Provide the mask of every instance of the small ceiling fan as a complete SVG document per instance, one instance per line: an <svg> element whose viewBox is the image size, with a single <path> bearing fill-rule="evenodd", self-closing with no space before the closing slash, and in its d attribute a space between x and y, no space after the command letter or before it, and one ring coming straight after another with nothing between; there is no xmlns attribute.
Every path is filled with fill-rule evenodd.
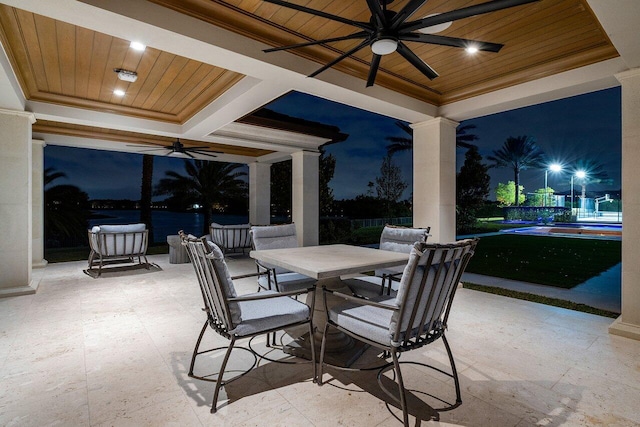
<svg viewBox="0 0 640 427"><path fill-rule="evenodd" d="M428 28L458 20L534 2L540 0L493 0L484 3L409 21L410 17L429 0L409 0L403 8L396 12L386 8L395 0L366 0L371 13L369 22L356 21L282 0L264 0L264 1L353 26L361 30L349 35L267 49L263 52L272 52L341 41L363 39L360 43L337 58L309 75L309 77L314 77L367 46L373 51L366 86L373 86L375 81L382 56L392 53L396 51L430 80L438 77L438 73L412 51L404 42L414 42L493 52L497 52L504 46L500 44L438 35L428 33Z"/></svg>
<svg viewBox="0 0 640 427"><path fill-rule="evenodd" d="M150 145L155 145L160 148L152 148L144 150L139 150L139 152L147 152L164 150L168 151L166 155L168 156L175 154L183 155L190 158L195 159L192 153L215 158L218 157L213 153L222 154L222 152L209 150L207 146L201 146L187 147L182 144L178 137L171 145L167 145L159 143L145 142L145 144L135 145L128 145L134 147L147 147Z"/></svg>

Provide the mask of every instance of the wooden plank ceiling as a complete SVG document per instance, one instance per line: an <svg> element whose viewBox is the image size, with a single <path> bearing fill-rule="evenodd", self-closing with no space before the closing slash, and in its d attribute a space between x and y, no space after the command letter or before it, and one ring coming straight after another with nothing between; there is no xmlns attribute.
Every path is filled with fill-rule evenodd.
<svg viewBox="0 0 640 427"><path fill-rule="evenodd" d="M406 44L421 58L441 75L431 82L397 53L383 57L376 84L404 94L439 105L460 100L619 56L589 7L586 0L542 0L538 2L457 21L439 35L501 43L506 46L498 53L480 52L472 56L461 49L410 42ZM257 0L149 0L156 3L274 46L280 46L347 35L359 31L355 27ZM370 16L365 0L290 0L295 3L353 20L368 21ZM357 45L358 41L344 41L324 45L296 49L291 52L315 61L321 66ZM372 51L367 47L333 67L366 81ZM429 0L413 15L417 19L431 14L445 12L486 2L488 0ZM392 10L400 10L409 0L396 0L388 7Z"/></svg>
<svg viewBox="0 0 640 427"><path fill-rule="evenodd" d="M181 124L214 100L241 79L243 75L210 65L149 47L143 53L130 48L130 41L117 38L5 5L0 5L0 40L3 44L27 99L126 115ZM139 78L133 83L119 80L113 70L118 68L137 72ZM115 88L125 91L125 95L121 97L114 95Z"/></svg>
<svg viewBox="0 0 640 427"><path fill-rule="evenodd" d="M43 120L39 120L31 126L34 133L52 134L91 139L98 139L136 145L148 146L148 148L156 148L158 143L164 146L170 146L175 140L175 138L162 136L157 136L140 133L104 128ZM269 154L274 151L221 144L184 139L180 138L180 142L186 147L207 146L203 151L219 152L224 154L257 157Z"/></svg>

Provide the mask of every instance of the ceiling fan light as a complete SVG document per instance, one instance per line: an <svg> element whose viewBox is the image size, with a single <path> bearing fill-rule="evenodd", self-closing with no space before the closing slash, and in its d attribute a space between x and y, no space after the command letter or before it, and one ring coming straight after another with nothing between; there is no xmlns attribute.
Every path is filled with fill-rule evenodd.
<svg viewBox="0 0 640 427"><path fill-rule="evenodd" d="M381 55L386 55L395 52L397 48L398 44L397 39L391 38L382 38L375 41L371 44L371 49L374 54Z"/></svg>
<svg viewBox="0 0 640 427"><path fill-rule="evenodd" d="M443 23L434 25L427 27L419 29L417 31L424 34L436 34L441 32L447 29L452 25L452 21L448 21ZM441 13L433 13L435 14L430 14L424 17L427 18L439 15Z"/></svg>

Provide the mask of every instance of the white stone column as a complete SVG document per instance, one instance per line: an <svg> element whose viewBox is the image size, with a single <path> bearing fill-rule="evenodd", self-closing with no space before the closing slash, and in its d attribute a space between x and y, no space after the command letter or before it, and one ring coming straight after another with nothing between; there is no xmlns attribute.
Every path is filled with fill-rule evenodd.
<svg viewBox="0 0 640 427"><path fill-rule="evenodd" d="M35 121L35 116L31 113L0 109L0 274L0 297L12 296L35 293L38 283L32 280L32 136L31 126Z"/></svg>
<svg viewBox="0 0 640 427"><path fill-rule="evenodd" d="M622 314L609 328L610 333L640 340L640 264L637 257L640 252L640 189L640 172L637 166L640 162L640 106L640 69L635 69L615 75L622 85L622 192L623 214L622 247Z"/></svg>
<svg viewBox="0 0 640 427"><path fill-rule="evenodd" d="M46 266L47 262L44 258L44 157L44 152L45 142L41 140L32 140L32 235L32 268L42 268Z"/></svg>
<svg viewBox="0 0 640 427"><path fill-rule="evenodd" d="M440 117L423 122L412 124L413 132L413 227L431 227L429 242L438 243L446 243L455 241L456 235L456 215L455 211L456 203L456 150L455 143L457 122Z"/></svg>
<svg viewBox="0 0 640 427"><path fill-rule="evenodd" d="M319 244L319 160L320 154L316 152L299 151L292 154L292 220L296 225L296 229L299 246L311 246Z"/></svg>
<svg viewBox="0 0 640 427"><path fill-rule="evenodd" d="M249 222L253 225L270 225L270 198L271 164L254 162L249 164Z"/></svg>

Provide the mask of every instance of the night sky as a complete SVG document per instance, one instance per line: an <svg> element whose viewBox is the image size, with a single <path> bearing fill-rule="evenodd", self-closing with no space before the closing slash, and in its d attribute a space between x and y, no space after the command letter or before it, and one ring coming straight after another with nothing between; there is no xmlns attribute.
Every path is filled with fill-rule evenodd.
<svg viewBox="0 0 640 427"><path fill-rule="evenodd" d="M582 158L601 162L612 180L611 184L604 185L590 184L586 190L613 191L621 189L621 129L620 88L615 88L466 121L460 125L472 124L477 127L472 131L480 138L476 143L484 159L501 146L507 137L525 135L534 137L550 159L562 163L569 169L576 160ZM368 183L375 180L386 152L386 136L406 136L396 125L394 119L300 93L292 93L269 104L268 108L292 116L337 126L350 136L346 141L328 146L326 150L337 158L335 175L330 184L336 199L351 198L366 192ZM48 145L45 149L45 166L66 173L67 179L58 179L54 184L75 184L89 194L90 199L139 199L142 163L142 155L63 147ZM184 160L157 155L154 160L154 182L160 181L167 170L184 171ZM544 170L526 170L521 175L521 182L525 187L525 193L544 187ZM409 185L403 197L409 198L412 190L412 169L411 152L394 154L394 162L400 166ZM511 169L491 169L491 199L495 199L494 189L498 183L514 179ZM549 186L557 191L569 191L570 173L549 174ZM458 167L463 163L465 150L457 149Z"/></svg>

